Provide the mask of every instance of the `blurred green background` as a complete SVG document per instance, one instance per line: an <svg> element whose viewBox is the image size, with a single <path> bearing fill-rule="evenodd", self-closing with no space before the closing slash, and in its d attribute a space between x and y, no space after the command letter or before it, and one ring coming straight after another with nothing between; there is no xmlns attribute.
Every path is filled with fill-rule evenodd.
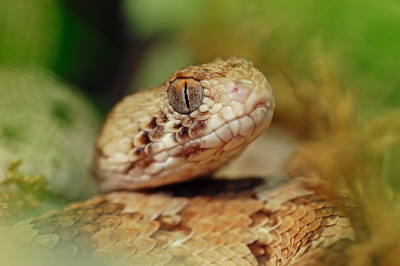
<svg viewBox="0 0 400 266"><path fill-rule="evenodd" d="M289 72L300 78L312 79L313 74L312 63L318 50L326 54L337 76L339 87L344 91L352 90L359 105L360 115L367 118L379 115L389 108L398 107L400 103L400 3L394 0L372 1L318 1L314 0L292 1L233 0L173 1L151 0L57 0L0 0L0 62L2 77L13 77L0 84L0 106L3 116L0 121L2 153L3 166L16 157L24 157L27 151L20 147L30 146L34 137L36 142L53 142L59 144L49 160L47 147L41 147L39 152L44 159L39 170L48 175L58 175L60 169L67 174L73 169L82 168L86 171L72 175L90 176L90 162L92 142L102 119L111 106L124 95L138 89L160 84L175 70L190 64L205 62L215 57L225 55L238 55L250 58L270 81L277 97L277 117L283 110L290 113L290 102L285 97L288 89L276 81L282 73ZM21 123L34 123L28 132L39 132L44 124L54 125L54 119L61 119L68 124L57 122L51 137L42 135L21 137L17 146L10 144L10 137L19 136L8 121L15 121L15 113L24 116ZM37 109L49 102L55 103L54 97L61 97L55 111L51 108ZM23 88L15 98L7 97L19 88ZM77 162L62 168L72 157ZM31 116L40 116L45 122L39 122ZM57 194L65 194L60 183ZM77 198L79 193L67 195L70 199ZM42 95L59 94L48 99ZM22 98L29 103L18 105ZM52 171L44 171L50 163ZM24 164L29 164L33 157L29 157ZM27 73L21 73L19 69L25 69ZM42 77L37 80L33 75ZM38 97L46 102L37 101ZM19 74L15 76L16 68Z"/></svg>
<svg viewBox="0 0 400 266"><path fill-rule="evenodd" d="M319 60L324 56L336 76L332 84L344 93L351 92L357 105L358 122L368 121L400 107L400 0L331 1L309 0L296 1L290 0L99 0L0 0L0 173L5 173L11 162L22 159L21 173L32 175L43 175L48 178L52 194L46 198L43 210L60 206L71 200L87 198L97 192L92 176L93 145L100 126L108 110L124 95L139 89L160 84L175 70L187 65L206 62L218 56L235 55L248 57L266 75L274 90L277 106L273 121L284 121L288 124L304 124L293 96L295 89L318 81L317 70L325 71ZM7 191L2 182L7 176L0 174L0 220L15 208L4 195L14 195L20 206L25 204L28 210L36 206L28 196L21 204L20 194ZM398 162L400 152L398 147L388 156L383 177L387 175L391 185L396 188L395 200L399 198L400 182L397 177L400 170ZM397 212L393 212L392 225L398 224ZM384 228L388 228L386 216L380 216ZM396 120L399 112L388 119L388 124ZM373 203L385 193L380 193L376 198L367 196ZM384 137L386 123L378 127ZM374 187L373 183L364 180L364 185ZM387 204L389 216L394 208ZM387 138L381 137L381 143L390 142ZM390 235L382 231L384 240ZM374 172L371 178L381 177Z"/></svg>
<svg viewBox="0 0 400 266"><path fill-rule="evenodd" d="M106 110L130 88L155 85L163 81L169 73L186 64L202 62L217 56L234 54L246 56L255 61L258 67L265 69L268 78L268 69L278 61L281 66L295 67L297 71L307 72L315 38L321 43L324 51L331 55L342 86L346 88L362 88L360 95L363 99L396 107L400 101L400 76L398 72L400 65L400 3L396 1L318 1L314 0L294 1L248 1L230 0L214 1L210 0L196 1L127 0L123 1L65 0L23 0L11 1L1 0L2 7L0 15L0 64L5 65L32 65L47 69L82 90Z"/></svg>

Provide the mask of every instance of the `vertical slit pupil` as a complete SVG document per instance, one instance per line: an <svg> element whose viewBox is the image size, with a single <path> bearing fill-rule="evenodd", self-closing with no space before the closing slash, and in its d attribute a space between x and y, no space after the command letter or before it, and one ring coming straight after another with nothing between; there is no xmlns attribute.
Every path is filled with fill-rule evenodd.
<svg viewBox="0 0 400 266"><path fill-rule="evenodd" d="M190 110L190 106L188 97L188 93L187 88L188 90L187 82L185 82L184 89L184 93L185 103L188 109Z"/></svg>

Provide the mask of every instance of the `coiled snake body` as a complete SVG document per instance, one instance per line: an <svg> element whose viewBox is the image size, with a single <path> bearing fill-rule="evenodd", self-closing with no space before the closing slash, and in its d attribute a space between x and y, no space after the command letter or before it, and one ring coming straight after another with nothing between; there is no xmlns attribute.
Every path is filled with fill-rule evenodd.
<svg viewBox="0 0 400 266"><path fill-rule="evenodd" d="M161 86L126 97L110 113L98 139L96 151L96 172L102 191L109 193L97 196L85 202L73 203L62 210L49 212L40 217L29 219L11 227L1 229L3 235L22 246L53 259L62 254L64 258L90 258L106 264L125 265L303 265L332 260L346 241L353 238L353 230L338 203L329 201L313 191L305 189L296 181L285 182L272 186L260 184L260 179L218 180L206 179L154 189L154 187L182 181L195 177L208 175L237 155L266 129L271 121L274 104L272 91L265 77L246 59L231 57L217 59L207 64L179 69ZM143 192L133 192L133 190L150 189ZM342 198L341 206L346 205L346 200Z"/></svg>

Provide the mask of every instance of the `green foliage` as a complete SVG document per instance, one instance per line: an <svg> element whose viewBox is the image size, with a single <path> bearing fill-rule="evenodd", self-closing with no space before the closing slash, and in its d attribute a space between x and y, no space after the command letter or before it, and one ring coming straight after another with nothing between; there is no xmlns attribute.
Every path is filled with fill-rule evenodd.
<svg viewBox="0 0 400 266"><path fill-rule="evenodd" d="M4 180L0 182L0 222L3 222L13 216L20 215L23 213L38 207L43 201L48 194L50 189L46 177L42 175L32 175L22 174L19 170L22 160L11 162L5 174Z"/></svg>
<svg viewBox="0 0 400 266"><path fill-rule="evenodd" d="M75 90L66 86L48 73L31 68L22 68L0 67L0 171L4 171L10 161L20 157L25 163L21 166L21 170L29 174L40 173L48 177L53 193L71 199L86 197L93 194L96 190L89 170L92 160L93 143L99 126L100 120L91 103Z"/></svg>
<svg viewBox="0 0 400 266"><path fill-rule="evenodd" d="M60 9L58 1L48 0L31 0L33 1L19 0L12 1L4 0L0 0L0 23L1 27L0 34L0 63L6 65L23 65L27 64L36 65L43 67L48 67L53 65L58 51L60 23L59 10Z"/></svg>

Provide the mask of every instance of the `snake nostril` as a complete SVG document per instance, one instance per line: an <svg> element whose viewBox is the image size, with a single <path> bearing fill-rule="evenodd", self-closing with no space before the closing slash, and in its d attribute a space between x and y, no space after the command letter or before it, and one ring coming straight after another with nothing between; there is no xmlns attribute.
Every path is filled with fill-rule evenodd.
<svg viewBox="0 0 400 266"><path fill-rule="evenodd" d="M254 107L254 109L262 107L267 107L267 103L263 101L262 102L258 102Z"/></svg>

